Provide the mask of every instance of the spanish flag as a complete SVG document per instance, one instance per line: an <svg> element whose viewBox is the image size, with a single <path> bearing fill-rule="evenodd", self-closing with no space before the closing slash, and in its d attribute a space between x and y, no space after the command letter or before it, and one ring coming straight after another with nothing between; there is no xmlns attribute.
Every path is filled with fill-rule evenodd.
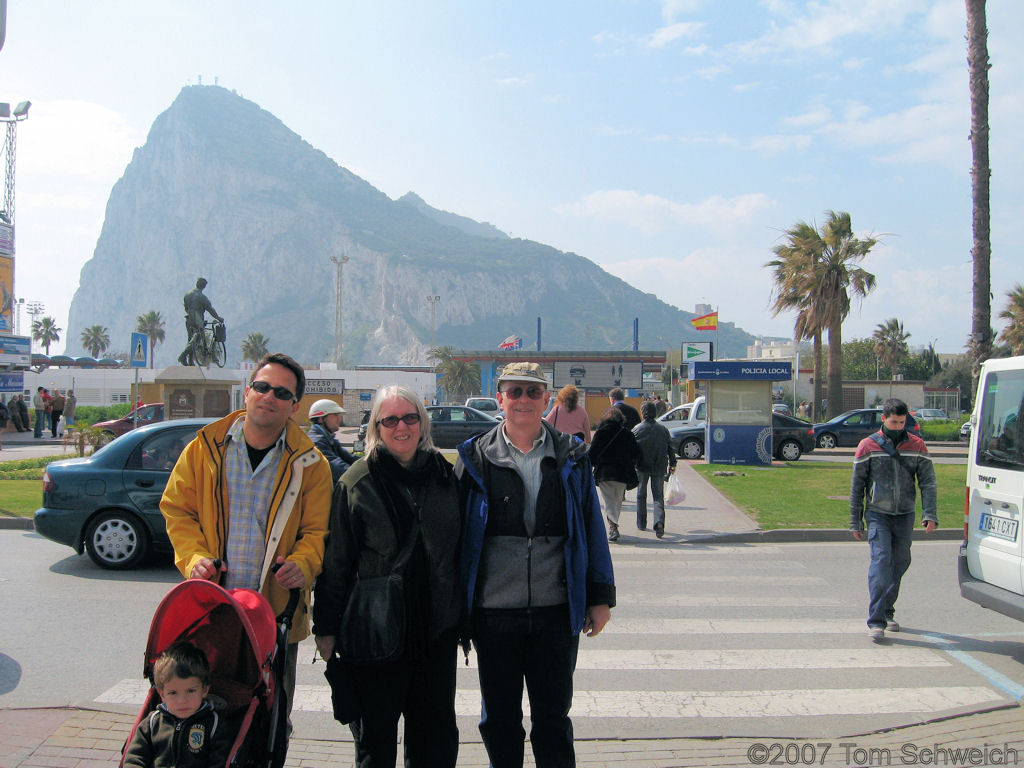
<svg viewBox="0 0 1024 768"><path fill-rule="evenodd" d="M718 318L718 311L710 313L692 319L691 322L695 329L703 331L704 330L717 330Z"/></svg>

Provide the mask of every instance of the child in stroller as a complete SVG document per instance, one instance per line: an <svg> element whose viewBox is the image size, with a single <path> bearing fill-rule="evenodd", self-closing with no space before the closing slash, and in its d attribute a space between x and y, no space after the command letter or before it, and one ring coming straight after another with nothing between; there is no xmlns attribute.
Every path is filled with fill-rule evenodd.
<svg viewBox="0 0 1024 768"><path fill-rule="evenodd" d="M287 609L276 619L268 601L256 591L241 589L227 590L208 580L186 580L172 588L160 603L151 622L143 672L154 684L128 737L121 766L217 766L256 766L278 768L284 764L288 743L285 693L281 684L291 621L300 592L292 589ZM217 739L227 738L227 750L212 750L202 761L190 753L178 763L168 754L169 762L137 762L131 746L162 700L157 671L164 653L184 642L206 655L209 665L208 695L204 695L218 716ZM206 730L204 740L215 735ZM194 669L186 670L203 679Z"/></svg>
<svg viewBox="0 0 1024 768"><path fill-rule="evenodd" d="M226 763L232 740L225 723L208 698L210 687L210 668L205 652L186 641L178 641L168 647L154 663L153 684L161 699L161 704L140 724L127 748L123 764L135 768L185 768L189 766L218 766Z"/></svg>

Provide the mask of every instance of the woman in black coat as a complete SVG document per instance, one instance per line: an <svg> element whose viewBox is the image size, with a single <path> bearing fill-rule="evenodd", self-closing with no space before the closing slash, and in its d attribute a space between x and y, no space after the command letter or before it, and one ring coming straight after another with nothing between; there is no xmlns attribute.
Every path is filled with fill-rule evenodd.
<svg viewBox="0 0 1024 768"><path fill-rule="evenodd" d="M404 765L408 768L425 767L454 768L460 739L455 716L456 666L462 599L457 580L457 556L461 525L455 476L451 466L431 443L429 417L418 396L404 387L390 386L379 391L368 421L367 454L344 473L335 488L322 573L316 582L312 618L317 649L330 665L344 664L349 677L332 678L333 695L354 696L360 715L349 724L355 741L356 765L360 768L395 767L397 754L397 727L400 715L405 718ZM340 641L341 620L356 580L389 575L399 554L415 541L404 572L406 619L402 654L394 660L368 665L347 663Z"/></svg>
<svg viewBox="0 0 1024 768"><path fill-rule="evenodd" d="M604 414L594 434L589 455L593 466L597 488L608 526L608 540L615 543L619 538L618 523L625 491L637 487L636 464L639 452L635 438L626 423L625 417L619 409L611 406Z"/></svg>

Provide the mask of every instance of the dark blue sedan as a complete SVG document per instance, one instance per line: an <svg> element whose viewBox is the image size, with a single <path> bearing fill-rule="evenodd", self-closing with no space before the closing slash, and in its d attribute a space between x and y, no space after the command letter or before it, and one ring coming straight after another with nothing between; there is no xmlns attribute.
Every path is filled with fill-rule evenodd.
<svg viewBox="0 0 1024 768"><path fill-rule="evenodd" d="M813 425L813 432L817 447L827 449L843 446L857 446L862 439L882 428L882 409L878 408L850 410L824 423ZM920 427L914 417L908 414L906 421L906 429L910 433L920 437Z"/></svg>
<svg viewBox="0 0 1024 768"><path fill-rule="evenodd" d="M130 569L142 563L150 551L171 551L159 503L171 470L182 449L195 437L197 430L213 419L185 419L168 421L145 426L116 438L89 457L61 460L48 465L43 478L43 506L34 513L35 530L46 538L73 547L80 555L84 548L95 563L107 569Z"/></svg>

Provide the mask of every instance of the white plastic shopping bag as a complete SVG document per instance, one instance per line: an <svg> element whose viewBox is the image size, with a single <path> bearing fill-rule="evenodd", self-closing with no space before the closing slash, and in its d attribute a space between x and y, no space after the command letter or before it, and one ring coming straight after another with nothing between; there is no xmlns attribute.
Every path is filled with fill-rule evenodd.
<svg viewBox="0 0 1024 768"><path fill-rule="evenodd" d="M682 503L685 499L685 491L684 493L682 482L678 473L674 473L670 475L667 492L665 500L666 504L671 505L677 505Z"/></svg>

